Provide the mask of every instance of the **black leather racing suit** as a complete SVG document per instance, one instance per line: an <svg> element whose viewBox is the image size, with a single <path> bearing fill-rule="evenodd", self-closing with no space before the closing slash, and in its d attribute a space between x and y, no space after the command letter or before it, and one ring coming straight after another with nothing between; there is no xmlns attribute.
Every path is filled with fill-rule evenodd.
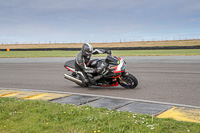
<svg viewBox="0 0 200 133"><path fill-rule="evenodd" d="M82 86L87 86L87 85L89 82L90 81L87 75L85 74L88 73L93 73L97 72L97 69L96 69L89 67L91 55L89 56L84 56L83 57L82 52L78 52L80 53L76 56L75 63L75 69L77 73L80 77L82 81L83 81L85 85ZM96 49L91 53L94 54L105 54L103 53L111 54L111 51L109 50L100 49Z"/></svg>

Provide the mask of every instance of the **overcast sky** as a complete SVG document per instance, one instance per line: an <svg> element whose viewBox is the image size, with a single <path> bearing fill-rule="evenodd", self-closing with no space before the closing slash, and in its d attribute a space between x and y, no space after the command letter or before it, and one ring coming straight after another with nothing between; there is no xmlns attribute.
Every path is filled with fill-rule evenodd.
<svg viewBox="0 0 200 133"><path fill-rule="evenodd" d="M200 0L0 0L0 42L9 43L13 43L17 42L21 43L26 42L26 43L33 42L56 42L75 42L94 41L98 42L107 41L120 41L120 39L128 41L133 40L142 40L140 39L149 40L169 39L188 38L200 38Z"/></svg>

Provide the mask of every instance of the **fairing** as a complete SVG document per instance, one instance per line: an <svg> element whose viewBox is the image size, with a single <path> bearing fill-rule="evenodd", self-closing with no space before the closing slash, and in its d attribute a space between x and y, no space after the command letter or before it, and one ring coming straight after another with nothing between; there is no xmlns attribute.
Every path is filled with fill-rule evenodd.
<svg viewBox="0 0 200 133"><path fill-rule="evenodd" d="M116 66L117 65L118 65L119 58L115 56L108 55L105 61L107 64Z"/></svg>
<svg viewBox="0 0 200 133"><path fill-rule="evenodd" d="M75 60L69 60L71 61L67 61L64 66L64 67L70 71L75 72L75 68L74 63L75 65Z"/></svg>
<svg viewBox="0 0 200 133"><path fill-rule="evenodd" d="M120 73L125 71L126 67L125 61L121 58L119 58L115 56L111 57L109 57L108 63L109 65L109 69L114 73Z"/></svg>

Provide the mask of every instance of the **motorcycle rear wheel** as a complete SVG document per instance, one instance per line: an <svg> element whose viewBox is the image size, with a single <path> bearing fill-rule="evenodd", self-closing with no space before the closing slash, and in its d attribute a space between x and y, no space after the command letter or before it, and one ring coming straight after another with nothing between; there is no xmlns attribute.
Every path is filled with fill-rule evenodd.
<svg viewBox="0 0 200 133"><path fill-rule="evenodd" d="M119 81L119 84L123 87L129 89L135 89L133 88L137 87L138 83L138 81L136 77L131 74L123 76L122 76Z"/></svg>

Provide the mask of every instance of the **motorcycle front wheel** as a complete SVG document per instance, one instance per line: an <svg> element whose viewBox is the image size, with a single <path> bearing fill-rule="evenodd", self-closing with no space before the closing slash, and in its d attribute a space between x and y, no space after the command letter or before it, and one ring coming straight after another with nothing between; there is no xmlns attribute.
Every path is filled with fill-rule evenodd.
<svg viewBox="0 0 200 133"><path fill-rule="evenodd" d="M137 77L135 77L131 74L123 76L120 78L119 77L119 81L118 81L121 86L128 89L135 89L133 88L137 87L138 83L138 80L135 78Z"/></svg>

